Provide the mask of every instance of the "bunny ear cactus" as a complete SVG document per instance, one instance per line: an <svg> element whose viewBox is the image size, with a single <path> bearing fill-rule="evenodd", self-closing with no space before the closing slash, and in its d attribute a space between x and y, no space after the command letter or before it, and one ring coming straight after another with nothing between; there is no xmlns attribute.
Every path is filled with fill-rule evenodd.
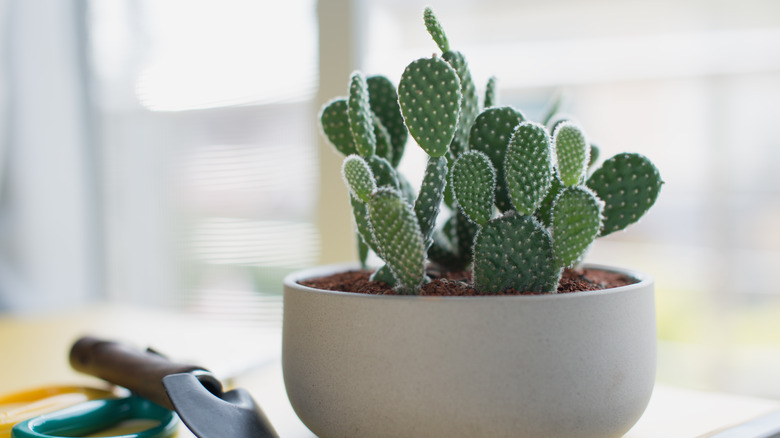
<svg viewBox="0 0 780 438"><path fill-rule="evenodd" d="M623 229L635 222L654 204L659 194L662 183L658 170L649 159L639 154L622 153L611 158L602 164L587 181L587 185L606 203L604 210L604 228L600 235L604 236Z"/></svg>
<svg viewBox="0 0 780 438"><path fill-rule="evenodd" d="M357 154L357 149L351 131L349 118L347 110L347 100L343 98L336 98L325 104L320 115L320 120L322 129L325 135L330 142L338 151L344 155Z"/></svg>
<svg viewBox="0 0 780 438"><path fill-rule="evenodd" d="M485 293L496 293L509 289L520 291L552 293L556 290L560 276L560 272L555 263L552 236L532 217L509 212L504 216L491 221L479 230L475 245L473 280L475 289Z"/></svg>
<svg viewBox="0 0 780 438"><path fill-rule="evenodd" d="M381 125L385 127L390 140L391 151L390 155L391 157L390 161L393 167L397 167L403 155L408 136L408 132L401 115L396 87L387 77L379 75L375 75L367 78L367 83L371 108Z"/></svg>
<svg viewBox="0 0 780 438"><path fill-rule="evenodd" d="M507 146L516 126L525 120L524 114L510 106L488 108L479 114L471 127L469 141L470 148L485 153L490 159L497 173L496 195L496 203L500 210L505 211L512 209L506 185L505 171L504 169Z"/></svg>
<svg viewBox="0 0 780 438"><path fill-rule="evenodd" d="M490 220L494 202L494 195L496 175L490 160L484 153L477 151L470 151L463 154L454 162L452 173L452 186L463 212L470 221L482 226Z"/></svg>
<svg viewBox="0 0 780 438"><path fill-rule="evenodd" d="M373 193L368 204L370 220L380 253L389 267L398 283L397 290L403 293L417 293L425 280L425 260L426 256L422 234L417 219L413 210L402 198L398 191L390 188L381 188Z"/></svg>
<svg viewBox="0 0 780 438"><path fill-rule="evenodd" d="M429 157L429 159L419 194L414 205L414 210L419 223L426 250L431 246L436 223L442 201L448 173L447 161L445 157Z"/></svg>
<svg viewBox="0 0 780 438"><path fill-rule="evenodd" d="M450 146L451 153L454 159L468 149L468 139L470 127L479 110L477 91L465 57L461 52L452 50L442 26L430 7L427 7L424 12L424 20L427 29L432 38L442 52L442 59L449 63L456 72L460 82L462 96L459 121Z"/></svg>
<svg viewBox="0 0 780 438"><path fill-rule="evenodd" d="M525 215L530 215L539 208L544 197L551 187L552 173L552 156L549 136L542 125L532 122L523 122L516 127L512 135L505 153L505 176L508 192L513 205L518 212Z"/></svg>
<svg viewBox="0 0 780 438"><path fill-rule="evenodd" d="M448 152L449 144L454 135L460 112L460 102L461 98L460 81L456 73L448 63L439 58L423 58L412 62L403 73L399 86L399 101L404 120L412 136L421 148L431 157L442 157Z"/></svg>
<svg viewBox="0 0 780 438"><path fill-rule="evenodd" d="M590 190L582 186L564 188L555 200L552 215L552 228L555 232L554 241L554 252L557 266L565 267L574 265L585 253L600 231L602 224L602 218L603 202Z"/></svg>
<svg viewBox="0 0 780 438"><path fill-rule="evenodd" d="M350 77L349 97L327 103L321 114L323 131L337 150L347 155L343 167L344 178L350 190L353 213L361 242L384 259L387 265L377 271L373 279L391 282L399 292L416 294L425 280L426 252L433 243L435 226L448 176L447 155L458 124L462 97L460 80L455 70L443 58L419 58L407 67L399 83L397 94L389 80L381 76L366 77L358 71ZM411 203L413 195L408 183L396 170L409 133L430 158L419 194Z"/></svg>
<svg viewBox="0 0 780 438"><path fill-rule="evenodd" d="M590 148L581 129L571 122L567 121L557 126L553 134L553 140L557 159L559 175L565 186L573 186L581 182L585 175L589 161Z"/></svg>
<svg viewBox="0 0 780 438"><path fill-rule="evenodd" d="M578 265L595 239L618 231L637 221L656 202L662 183L659 172L647 157L637 154L617 154L595 170L600 149L590 143L581 126L558 113L563 101L558 93L543 114L539 123L527 120L524 114L511 106L497 106L496 78L491 77L487 84L481 112L472 76L463 53L453 50L443 28L430 7L423 12L426 27L442 55L417 59L406 67L396 87L386 76L365 76L360 71L351 74L347 96L326 102L320 115L323 134L345 158L341 172L349 190L362 260L370 249L386 262L370 279L390 283L399 293L416 294L427 281L426 264L430 261L450 269L472 268L474 288L481 293L497 293L508 290L555 293L563 269ZM409 135L429 157L418 194L397 170ZM449 220L437 220L445 200L452 210Z"/></svg>
<svg viewBox="0 0 780 438"><path fill-rule="evenodd" d="M448 52L450 49L449 42L441 24L430 7L426 7L424 11L424 22L429 33L439 48L443 52Z"/></svg>
<svg viewBox="0 0 780 438"><path fill-rule="evenodd" d="M364 203L369 201L371 195L377 188L375 177L370 167L366 161L360 157L355 155L350 155L344 161L342 167L342 173L346 183L352 194L354 196Z"/></svg>
<svg viewBox="0 0 780 438"><path fill-rule="evenodd" d="M562 269L578 264L597 236L623 227L638 218L654 202L661 184L656 170L644 157L625 153L609 160L584 183L592 149L580 127L569 120L558 124L552 139L544 125L535 122L521 121L514 127L507 146L499 148L503 125L495 122L499 109L487 109L479 116L472 130L472 144L493 154L493 159L467 159L474 151L463 155L464 162L456 161L452 177L456 198L467 217L479 227L474 244L473 277L475 289L485 293L495 293L507 289L552 293L556 291ZM481 167L483 173L492 175L491 161L499 161L503 155L502 170L509 201L508 207L497 205L507 213L495 219L486 220L484 214L490 209L474 207L476 196L472 187L477 181L485 180L471 167ZM645 192L629 183L647 184ZM647 199L638 199L643 194L648 194ZM513 114L508 110L502 110L503 114Z"/></svg>
<svg viewBox="0 0 780 438"><path fill-rule="evenodd" d="M349 97L347 111L350 124L350 129L353 135L358 153L365 158L374 155L376 151L376 137L373 124L373 119L369 101L368 89L365 77L359 72L354 72L350 80Z"/></svg>
<svg viewBox="0 0 780 438"><path fill-rule="evenodd" d="M497 78L495 76L491 76L487 82L484 100L484 107L487 108L497 106L498 102L497 82Z"/></svg>

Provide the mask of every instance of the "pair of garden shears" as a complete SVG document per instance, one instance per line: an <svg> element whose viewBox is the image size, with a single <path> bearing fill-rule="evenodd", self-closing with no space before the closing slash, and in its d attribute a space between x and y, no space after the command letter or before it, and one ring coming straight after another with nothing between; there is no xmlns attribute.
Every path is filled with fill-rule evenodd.
<svg viewBox="0 0 780 438"><path fill-rule="evenodd" d="M172 436L176 432L178 419L175 413L138 396L118 397L111 391L94 388L75 386L49 386L0 396L0 438L39 438L59 436L120 436L124 438L164 438ZM92 435L110 428L110 435Z"/></svg>

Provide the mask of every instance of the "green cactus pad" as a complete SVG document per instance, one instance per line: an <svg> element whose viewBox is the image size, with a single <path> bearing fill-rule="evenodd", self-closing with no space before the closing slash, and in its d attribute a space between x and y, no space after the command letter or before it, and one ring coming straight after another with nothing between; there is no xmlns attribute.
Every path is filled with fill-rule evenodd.
<svg viewBox="0 0 780 438"><path fill-rule="evenodd" d="M377 186L384 186L399 189L400 185L396 171L388 161L378 156L371 156L364 159L371 169L375 178Z"/></svg>
<svg viewBox="0 0 780 438"><path fill-rule="evenodd" d="M399 85L399 99L403 117L411 135L427 154L433 157L444 156L455 133L459 117L461 97L460 81L454 69L445 61L439 58L423 58L412 62L405 70Z"/></svg>
<svg viewBox="0 0 780 438"><path fill-rule="evenodd" d="M444 269L451 270L457 270L462 269L461 262L452 245L442 230L438 229L434 231L433 238L433 242L428 250L428 257L430 261L438 265Z"/></svg>
<svg viewBox="0 0 780 438"><path fill-rule="evenodd" d="M555 133L556 129L562 124L568 122L574 122L569 116L563 115L559 115L551 120L551 121L545 124L545 125L550 133Z"/></svg>
<svg viewBox="0 0 780 438"><path fill-rule="evenodd" d="M613 232L618 231L639 220L644 213L656 202L663 182L657 169L649 159L643 155L632 153L622 153L607 160L588 179L587 184L605 204L604 213L604 223L601 236L605 236Z"/></svg>
<svg viewBox="0 0 780 438"><path fill-rule="evenodd" d="M362 239L377 255L381 255L374 239L368 215L368 205L360 200L356 197L350 194L350 199L356 228L358 233L362 238Z"/></svg>
<svg viewBox="0 0 780 438"><path fill-rule="evenodd" d="M432 242L432 237L443 196L448 172L447 161L446 157L430 157L427 164L425 173L418 197L414 205L415 214L418 220L423 238L427 249Z"/></svg>
<svg viewBox="0 0 780 438"><path fill-rule="evenodd" d="M386 128L379 118L374 114L372 114L372 120L376 142L376 149L375 153L376 155L385 159L392 164L394 151L391 142L390 136Z"/></svg>
<svg viewBox="0 0 780 438"><path fill-rule="evenodd" d="M552 293L556 292L561 271L555 264L552 239L550 235L537 220L530 216L522 216L511 212L506 215L489 222L479 230L475 239L473 280L475 289L483 293L497 293L511 288L518 291Z"/></svg>
<svg viewBox="0 0 780 438"><path fill-rule="evenodd" d="M565 187L555 200L552 214L553 218L553 230L554 240L553 244L557 267L570 267L577 263L584 255L591 244L598 235L602 225L602 218L603 202L589 189L583 186Z"/></svg>
<svg viewBox="0 0 780 438"><path fill-rule="evenodd" d="M591 169L596 163L600 155L600 150L598 146L594 144L590 144L590 155L589 159L588 168Z"/></svg>
<svg viewBox="0 0 780 438"><path fill-rule="evenodd" d="M325 135L331 144L340 152L344 155L357 154L357 149L351 132L347 106L347 100L343 98L338 98L330 101L324 105L320 115L321 126Z"/></svg>
<svg viewBox="0 0 780 438"><path fill-rule="evenodd" d="M373 125L373 119L365 76L360 72L356 71L351 76L350 81L348 107L348 114L350 123L350 127L356 145L357 151L361 156L366 157L374 155L376 150L376 138Z"/></svg>
<svg viewBox="0 0 780 438"><path fill-rule="evenodd" d="M457 157L468 149L468 139L471 127L479 111L478 94L466 60L462 53L455 51L448 51L443 54L442 58L448 62L455 70L460 80L462 98L461 103L460 114L456 131L450 146L453 157Z"/></svg>
<svg viewBox="0 0 780 438"><path fill-rule="evenodd" d="M392 147L392 158L391 163L393 167L397 167L403 155L405 146L408 139L408 131L401 114L396 87L387 77L379 75L367 77L367 82L371 109L387 130Z"/></svg>
<svg viewBox="0 0 780 438"><path fill-rule="evenodd" d="M458 204L470 221L483 225L490 220L493 208L496 179L495 171L489 159L484 153L477 151L468 151L460 156L455 162L451 174L451 181Z"/></svg>
<svg viewBox="0 0 780 438"><path fill-rule="evenodd" d="M582 182L585 176L589 160L590 148L581 129L577 125L572 122L567 121L557 126L553 134L553 141L555 148L557 159L557 168L562 182L567 186L573 186Z"/></svg>
<svg viewBox="0 0 780 438"><path fill-rule="evenodd" d="M424 22L429 33L441 51L446 52L450 50L448 40L442 26L430 7L426 7L424 11Z"/></svg>
<svg viewBox="0 0 780 438"><path fill-rule="evenodd" d="M475 236L479 228L479 226L468 219L458 206L454 215L454 226L451 231L452 235L451 240L455 242L457 250L458 260L458 264L452 267L456 269L464 269L472 260L475 240Z"/></svg>
<svg viewBox="0 0 780 438"><path fill-rule="evenodd" d="M370 250L369 246L365 242L360 234L361 233L356 233L357 247L359 261L362 269L365 269L367 266L367 262Z"/></svg>
<svg viewBox="0 0 780 438"><path fill-rule="evenodd" d="M369 280L375 282L383 282L391 286L396 286L396 281L395 277L389 266L385 264L379 268L370 276Z"/></svg>
<svg viewBox="0 0 780 438"><path fill-rule="evenodd" d="M380 249L380 254L392 271L398 283L397 287L400 293L418 293L425 279L425 265L426 253L420 228L415 214L411 206L404 201L397 190L383 187L374 192L369 203L369 214L374 236Z"/></svg>
<svg viewBox="0 0 780 438"><path fill-rule="evenodd" d="M435 241L433 246L440 245L439 249L432 246L429 250L429 257L437 263L449 270L454 271L466 269L471 262L473 253L474 238L479 226L471 221L463 214L462 209L456 205L456 208L440 230L434 233Z"/></svg>
<svg viewBox="0 0 780 438"><path fill-rule="evenodd" d="M497 78L495 76L491 76L488 81L486 87L484 102L484 108L494 107L498 105L497 82Z"/></svg>
<svg viewBox="0 0 780 438"><path fill-rule="evenodd" d="M502 212L512 209L505 182L505 156L508 144L514 130L525 118L522 113L511 107L505 106L485 109L477 117L471 129L469 139L470 149L483 152L489 157L496 171L496 204Z"/></svg>
<svg viewBox="0 0 780 438"><path fill-rule="evenodd" d="M370 196L377 188L373 172L364 159L357 155L350 155L344 161L342 167L342 174L344 179L352 194L363 202L368 202Z"/></svg>
<svg viewBox="0 0 780 438"><path fill-rule="evenodd" d="M517 212L523 215L530 215L540 206L551 185L553 170L550 139L543 125L533 122L522 122L515 129L510 139L505 158L505 175L506 185L511 201Z"/></svg>
<svg viewBox="0 0 780 438"><path fill-rule="evenodd" d="M562 190L563 190L564 186L557 174L553 174L550 188L547 193L542 202L535 212L534 215L539 221L547 227L552 227L552 211L555 200Z"/></svg>

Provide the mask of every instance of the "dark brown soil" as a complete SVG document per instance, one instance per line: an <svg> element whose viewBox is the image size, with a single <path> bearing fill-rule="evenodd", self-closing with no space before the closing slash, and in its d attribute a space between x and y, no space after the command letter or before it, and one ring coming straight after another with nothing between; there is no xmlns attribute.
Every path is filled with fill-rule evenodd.
<svg viewBox="0 0 780 438"><path fill-rule="evenodd" d="M328 276L301 281L300 284L311 287L326 290L385 295L396 295L395 291L386 283L369 281L371 271L347 271ZM607 289L635 283L635 279L622 274L600 270L588 269L566 269L558 286L558 293L580 292ZM420 295L429 296L472 296L483 295L474 290L470 285L470 272L465 271L457 272L442 272L434 270L429 270L428 274L433 280L423 287ZM535 295L540 294L535 292L521 292L510 289L496 295Z"/></svg>

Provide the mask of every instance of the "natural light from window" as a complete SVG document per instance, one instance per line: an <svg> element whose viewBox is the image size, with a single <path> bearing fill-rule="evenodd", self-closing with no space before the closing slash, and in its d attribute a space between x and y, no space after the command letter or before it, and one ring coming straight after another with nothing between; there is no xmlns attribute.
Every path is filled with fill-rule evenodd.
<svg viewBox="0 0 780 438"><path fill-rule="evenodd" d="M175 1L145 2L149 18L148 31L154 44L150 53L147 66L138 77L136 91L139 100L146 109L157 111L177 111L254 104L308 100L316 93L317 79L316 25L313 0L278 2L271 8L264 2L237 0L226 0L215 2ZM295 17L301 21L292 26L289 20L279 17ZM177 19L184 14L187 19Z"/></svg>

